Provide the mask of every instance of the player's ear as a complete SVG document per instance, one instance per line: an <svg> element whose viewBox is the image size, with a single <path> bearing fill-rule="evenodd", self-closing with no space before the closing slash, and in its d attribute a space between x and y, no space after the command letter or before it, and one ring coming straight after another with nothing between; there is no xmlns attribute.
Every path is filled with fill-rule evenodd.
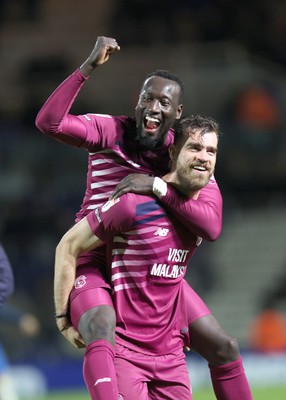
<svg viewBox="0 0 286 400"><path fill-rule="evenodd" d="M184 105L180 104L177 109L176 116L176 120L179 120L181 118L183 110L183 106Z"/></svg>
<svg viewBox="0 0 286 400"><path fill-rule="evenodd" d="M177 155L176 149L175 145L170 145L168 149L169 153L169 156L172 163L176 161Z"/></svg>

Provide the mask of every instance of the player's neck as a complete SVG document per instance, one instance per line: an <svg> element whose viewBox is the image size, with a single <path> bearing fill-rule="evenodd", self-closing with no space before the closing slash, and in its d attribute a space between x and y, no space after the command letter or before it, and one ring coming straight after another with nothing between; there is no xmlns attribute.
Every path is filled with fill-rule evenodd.
<svg viewBox="0 0 286 400"><path fill-rule="evenodd" d="M172 185L174 188L185 196L191 199L195 199L196 200L198 198L200 190L186 190L177 180L177 178L175 172L170 171L172 172L167 173L162 179L166 182Z"/></svg>

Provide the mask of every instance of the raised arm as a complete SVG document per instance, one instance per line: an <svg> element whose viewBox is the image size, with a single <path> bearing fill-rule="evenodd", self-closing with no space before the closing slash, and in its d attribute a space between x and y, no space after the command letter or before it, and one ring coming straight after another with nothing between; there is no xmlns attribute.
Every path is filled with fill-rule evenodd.
<svg viewBox="0 0 286 400"><path fill-rule="evenodd" d="M78 332L74 329L70 323L68 312L69 306L69 297L75 280L76 270L76 259L81 252L85 252L102 244L102 241L96 236L93 234L86 217L70 229L62 238L57 246L55 254L54 288L54 298L56 318L56 322L59 329L66 338L76 347L83 347L84 345L83 341Z"/></svg>
<svg viewBox="0 0 286 400"><path fill-rule="evenodd" d="M87 133L85 125L82 119L76 116L69 114L70 109L75 99L85 82L96 67L103 64L108 60L110 55L120 50L120 49L115 39L103 37L98 37L94 48L89 56L79 69L78 69L61 84L52 94L48 99L39 112L36 118L36 125L40 131L60 141L79 147L83 144L86 139Z"/></svg>

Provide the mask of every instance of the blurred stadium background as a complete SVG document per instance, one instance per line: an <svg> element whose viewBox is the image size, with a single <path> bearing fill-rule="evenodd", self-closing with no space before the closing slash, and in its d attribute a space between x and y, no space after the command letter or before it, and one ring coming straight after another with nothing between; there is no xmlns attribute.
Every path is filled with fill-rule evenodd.
<svg viewBox="0 0 286 400"><path fill-rule="evenodd" d="M93 112L132 115L139 89L145 74L157 68L169 69L180 75L186 85L185 112L211 115L219 121L223 132L216 175L224 196L224 227L222 235L216 243L204 243L189 268L187 279L204 299L226 330L238 338L242 350L249 379L253 389L286 385L286 150L286 2L282 0L225 1L221 0L124 0L83 0L79 3L75 0L0 0L0 7L0 131L0 238L13 266L17 287L9 303L37 316L42 329L36 337L30 338L21 333L12 323L0 321L0 339L8 355L19 395L39 399L46 393L61 389L74 390L83 387L81 372L82 353L71 348L58 333L54 324L52 291L54 249L62 234L69 228L80 205L85 189L86 151L70 148L45 137L34 126L36 113L53 89L85 60L99 35L114 36L123 50L103 67L97 70L79 96L73 108L74 113ZM210 385L207 365L194 354L189 354L190 372L194 388L202 388Z"/></svg>

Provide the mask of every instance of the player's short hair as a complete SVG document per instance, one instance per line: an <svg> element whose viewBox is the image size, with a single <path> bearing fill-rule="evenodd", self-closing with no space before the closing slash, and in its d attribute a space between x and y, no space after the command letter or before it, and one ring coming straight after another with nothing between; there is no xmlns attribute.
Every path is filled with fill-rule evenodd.
<svg viewBox="0 0 286 400"><path fill-rule="evenodd" d="M218 139L221 133L218 122L214 119L210 117L206 116L196 115L190 115L192 116L183 117L175 122L174 129L174 143L175 145L184 138L186 138L186 134L193 131L200 130L200 134L203 135L209 132L215 132Z"/></svg>
<svg viewBox="0 0 286 400"><path fill-rule="evenodd" d="M180 89L180 95L179 99L182 104L185 92L185 86L182 80L174 73L167 70L160 69L149 73L146 76L144 82L150 78L156 76L176 82Z"/></svg>

